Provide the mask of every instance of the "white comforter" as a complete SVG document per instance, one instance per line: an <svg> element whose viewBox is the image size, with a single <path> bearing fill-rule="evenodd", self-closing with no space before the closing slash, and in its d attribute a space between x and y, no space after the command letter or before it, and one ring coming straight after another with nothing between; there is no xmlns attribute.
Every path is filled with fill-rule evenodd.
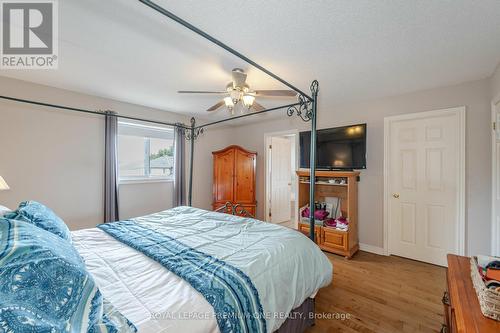
<svg viewBox="0 0 500 333"><path fill-rule="evenodd" d="M276 330L286 319L284 315L300 305L306 298L314 295L318 289L329 284L333 275L331 263L315 244L297 231L252 219L248 219L187 207L179 207L163 212L135 219L136 222L161 231L189 246L225 261L241 270L249 276L258 291L264 312L268 315L267 322L268 332ZM143 332L219 332L213 309L200 293L183 280L152 259L116 240L101 230L95 228L73 232L73 243L84 259L89 270L95 278L104 296Z"/></svg>

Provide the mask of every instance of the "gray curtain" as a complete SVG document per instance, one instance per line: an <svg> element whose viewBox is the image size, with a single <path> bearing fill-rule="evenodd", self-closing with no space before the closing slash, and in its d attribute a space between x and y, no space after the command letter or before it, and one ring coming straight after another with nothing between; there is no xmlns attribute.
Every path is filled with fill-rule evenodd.
<svg viewBox="0 0 500 333"><path fill-rule="evenodd" d="M118 124L117 117L111 115L114 113L108 110L105 117L105 189L104 212L104 222L113 222L119 220L118 193L118 171L117 148Z"/></svg>
<svg viewBox="0 0 500 333"><path fill-rule="evenodd" d="M175 148L174 171L174 199L173 201L174 207L181 206L186 204L186 190L185 167L185 147L184 128L180 127L175 127L175 136L174 140Z"/></svg>

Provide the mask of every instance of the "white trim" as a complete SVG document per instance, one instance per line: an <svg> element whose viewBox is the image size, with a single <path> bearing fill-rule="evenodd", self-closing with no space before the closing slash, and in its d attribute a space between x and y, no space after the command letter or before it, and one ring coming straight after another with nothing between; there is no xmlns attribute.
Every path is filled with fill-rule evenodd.
<svg viewBox="0 0 500 333"><path fill-rule="evenodd" d="M458 219L457 244L458 254L464 256L466 253L466 246L465 242L466 234L466 193L466 121L466 106L455 108L455 112L458 113L459 127L459 145L458 150L459 158L458 181L459 187L457 195L458 195L458 205L457 209Z"/></svg>
<svg viewBox="0 0 500 333"><path fill-rule="evenodd" d="M383 197L383 245L384 255L390 255L389 250L388 242L389 232L388 228L389 228L388 218L389 200L387 199L389 195L388 186L389 188L389 180L388 176L389 172L389 157L390 137L389 132L390 124L390 120L387 116L384 120L384 145L383 168L383 180L384 184Z"/></svg>
<svg viewBox="0 0 500 333"><path fill-rule="evenodd" d="M141 122L135 121L125 121L122 120L118 121L118 125L124 126L140 128L151 130L156 130L164 132L173 132L174 130L170 125L168 128L166 124L164 127L156 126L149 124L145 124Z"/></svg>
<svg viewBox="0 0 500 333"><path fill-rule="evenodd" d="M264 155L265 177L264 191L265 195L264 210L264 221L270 222L269 217L269 207L270 195L268 187L269 181L270 183L269 174L270 172L268 162L269 149L270 141L271 137L280 136L295 135L295 153L296 167L294 171L298 170L300 157L299 155L300 151L299 142L299 129L294 129L290 130L282 131L266 133L264 135ZM293 228L298 228L298 186L295 186L295 209L294 207L295 215L295 221L293 221Z"/></svg>
<svg viewBox="0 0 500 333"><path fill-rule="evenodd" d="M395 121L416 119L442 116L452 113L458 117L458 131L459 139L458 147L459 169L457 175L457 183L458 187L457 192L457 228L455 240L455 247L458 255L465 255L465 166L466 160L465 156L466 142L466 106L461 106L452 108L444 109L393 116L384 118L384 202L383 222L384 227L383 236L384 255L390 255L389 242L389 203L390 197L389 188L389 168L390 146L390 126L391 122Z"/></svg>
<svg viewBox="0 0 500 333"><path fill-rule="evenodd" d="M499 167L496 162L496 133L493 129L491 132L492 154L492 166L491 185L492 185L491 200L491 254L495 256L500 256L500 225L496 218L496 212L497 208L495 199L497 195L496 191L497 187L496 184L497 182L495 169ZM496 116L496 104L500 102L500 92L491 100L491 121L492 123L497 121ZM496 124L498 127L500 124Z"/></svg>
<svg viewBox="0 0 500 333"><path fill-rule="evenodd" d="M379 255L386 255L383 247L380 247L362 243L359 243L359 249L363 251L373 253Z"/></svg>
<svg viewBox="0 0 500 333"><path fill-rule="evenodd" d="M124 179L119 181L119 185L142 184L153 183L173 183L175 179L165 178L139 178L137 179Z"/></svg>

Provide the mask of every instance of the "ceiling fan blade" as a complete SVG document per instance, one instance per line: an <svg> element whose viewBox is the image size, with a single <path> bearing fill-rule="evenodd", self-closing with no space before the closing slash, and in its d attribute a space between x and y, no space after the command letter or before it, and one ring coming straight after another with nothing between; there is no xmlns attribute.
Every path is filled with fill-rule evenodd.
<svg viewBox="0 0 500 333"><path fill-rule="evenodd" d="M215 111L225 104L225 102L223 101L221 101L211 107L206 110L209 112Z"/></svg>
<svg viewBox="0 0 500 333"><path fill-rule="evenodd" d="M276 96L291 97L295 97L297 94L298 93L292 90L256 90L255 93L259 96Z"/></svg>
<svg viewBox="0 0 500 333"><path fill-rule="evenodd" d="M247 76L247 74L243 72L243 70L236 68L237 69L233 69L232 74L233 86L236 87L243 87L245 84Z"/></svg>
<svg viewBox="0 0 500 333"><path fill-rule="evenodd" d="M258 112L261 111L265 110L266 108L260 104L254 101L251 107L254 110Z"/></svg>
<svg viewBox="0 0 500 333"><path fill-rule="evenodd" d="M227 94L227 91L178 91L178 93L185 94Z"/></svg>

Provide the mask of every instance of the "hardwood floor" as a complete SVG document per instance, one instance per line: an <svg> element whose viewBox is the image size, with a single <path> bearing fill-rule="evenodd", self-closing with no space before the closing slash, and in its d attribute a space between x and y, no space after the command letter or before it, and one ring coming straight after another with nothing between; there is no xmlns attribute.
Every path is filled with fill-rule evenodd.
<svg viewBox="0 0 500 333"><path fill-rule="evenodd" d="M325 332L374 332L378 333L423 332L439 332L443 321L443 310L441 298L446 286L446 272L445 268L393 256L387 257L360 251L350 260L346 260L342 257L326 253L333 265L334 277L331 285L320 290L316 298L316 314L327 316L334 319L316 318L316 325L307 331L308 333ZM344 319L339 318L342 314Z"/></svg>

